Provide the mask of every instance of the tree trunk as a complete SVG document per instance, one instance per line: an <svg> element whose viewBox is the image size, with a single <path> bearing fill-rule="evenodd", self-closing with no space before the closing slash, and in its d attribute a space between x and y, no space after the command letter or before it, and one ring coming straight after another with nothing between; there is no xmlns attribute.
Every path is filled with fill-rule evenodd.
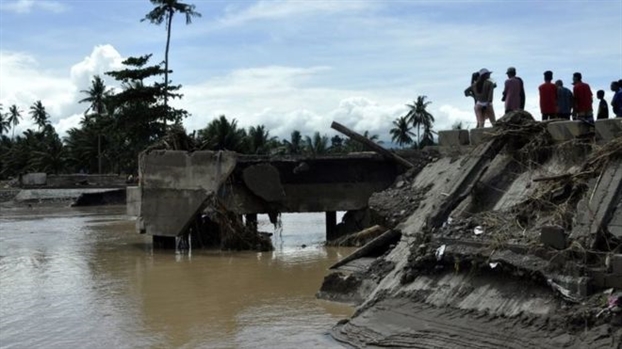
<svg viewBox="0 0 622 349"><path fill-rule="evenodd" d="M168 80L169 64L169 50L170 44L171 26L174 13L171 9L168 16L167 33L167 39L165 51L165 80L164 89L165 87L164 96L164 125L166 128L168 110L167 105L168 107L168 84L169 78Z"/></svg>

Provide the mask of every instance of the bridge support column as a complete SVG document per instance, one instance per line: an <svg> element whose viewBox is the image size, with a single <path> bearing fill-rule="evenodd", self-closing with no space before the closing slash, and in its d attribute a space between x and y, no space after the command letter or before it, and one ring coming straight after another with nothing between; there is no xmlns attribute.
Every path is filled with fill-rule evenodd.
<svg viewBox="0 0 622 349"><path fill-rule="evenodd" d="M257 228L257 214L246 214L245 216L245 220L246 226L256 230Z"/></svg>
<svg viewBox="0 0 622 349"><path fill-rule="evenodd" d="M326 240L328 241L332 240L336 238L336 228L337 224L336 213L335 211L328 211L325 213L326 219Z"/></svg>

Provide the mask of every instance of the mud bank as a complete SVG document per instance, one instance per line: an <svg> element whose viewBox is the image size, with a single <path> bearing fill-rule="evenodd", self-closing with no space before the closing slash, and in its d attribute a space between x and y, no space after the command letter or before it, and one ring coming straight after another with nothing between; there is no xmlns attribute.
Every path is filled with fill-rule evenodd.
<svg viewBox="0 0 622 349"><path fill-rule="evenodd" d="M534 122L528 113L513 113L503 118L485 142L475 147L441 151L444 155L418 172L406 174L387 190L372 196L369 206L387 219L388 227L401 232L401 238L397 244L388 244L370 256L336 267L318 295L332 300L359 301L360 306L352 318L337 325L333 331L333 337L345 344L356 347L467 348L606 348L621 345L620 309L617 290L622 290L622 256L619 251L622 234L619 223L622 219L622 137L603 143L596 140L593 133L587 132L567 142L555 142L547 131L547 124Z"/></svg>

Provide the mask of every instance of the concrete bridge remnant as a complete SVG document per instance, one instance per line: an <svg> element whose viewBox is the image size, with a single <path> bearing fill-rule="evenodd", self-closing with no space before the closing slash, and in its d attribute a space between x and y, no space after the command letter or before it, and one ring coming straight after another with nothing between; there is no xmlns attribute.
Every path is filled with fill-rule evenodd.
<svg viewBox="0 0 622 349"><path fill-rule="evenodd" d="M200 212L205 209L207 200L216 196L228 211L247 217L247 223L256 220L256 214L268 214L274 217L277 213L300 212L326 212L327 240L336 237L336 212L362 210L367 209L369 197L374 193L386 189L403 170L402 166L375 153L365 152L345 155L305 156L261 156L243 155L232 152L154 150L140 154L139 167L139 185L128 189L128 214L137 216L137 230L141 233L161 237L177 237L185 231Z"/></svg>

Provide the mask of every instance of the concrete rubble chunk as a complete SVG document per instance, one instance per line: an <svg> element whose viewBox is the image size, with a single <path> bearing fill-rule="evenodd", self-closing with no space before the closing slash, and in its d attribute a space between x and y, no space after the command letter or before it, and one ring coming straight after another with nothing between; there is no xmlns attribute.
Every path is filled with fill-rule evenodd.
<svg viewBox="0 0 622 349"><path fill-rule="evenodd" d="M554 122L547 123L547 129L554 141L561 142L571 140L575 138L580 137L587 135L593 131L593 127L584 122L578 121L558 121Z"/></svg>
<svg viewBox="0 0 622 349"><path fill-rule="evenodd" d="M552 247L559 250L567 248L567 239L566 234L563 228L558 226L542 226L541 229L540 240L544 245Z"/></svg>

